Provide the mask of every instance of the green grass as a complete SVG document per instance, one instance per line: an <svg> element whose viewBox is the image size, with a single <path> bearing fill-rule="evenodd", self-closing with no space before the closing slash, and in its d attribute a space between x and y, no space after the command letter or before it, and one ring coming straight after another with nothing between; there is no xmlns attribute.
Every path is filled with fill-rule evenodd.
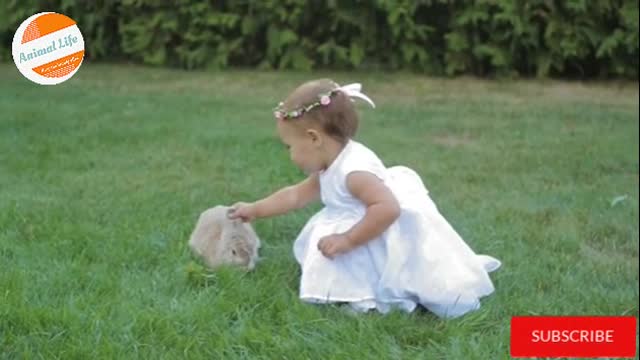
<svg viewBox="0 0 640 360"><path fill-rule="evenodd" d="M445 80L398 74L317 74L258 72L193 73L136 67L85 64L72 80L57 86L37 86L24 79L10 63L0 67L0 358L88 359L99 358L308 359L509 359L509 322L512 315L638 315L638 85L516 81ZM277 140L270 109L297 84L309 78L330 75L340 82L359 80L378 106L375 111L359 105L363 119L358 139L373 148L388 165L403 164L414 168L423 178L443 214L476 251L501 258L504 267L491 275L498 291L484 300L482 310L454 320L441 320L427 312L351 315L337 307L306 305L297 299L299 271L291 251L293 239L317 206L282 217L258 221L254 226L263 240L262 260L252 274L226 269L213 273L204 272L190 255L186 241L199 213L210 206L254 199L302 178ZM617 196L627 197L612 205Z"/></svg>

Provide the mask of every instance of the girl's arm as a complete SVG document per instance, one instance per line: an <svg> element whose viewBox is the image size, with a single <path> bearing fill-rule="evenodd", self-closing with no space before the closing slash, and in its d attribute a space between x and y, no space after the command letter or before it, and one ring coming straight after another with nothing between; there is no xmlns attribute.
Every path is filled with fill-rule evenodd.
<svg viewBox="0 0 640 360"><path fill-rule="evenodd" d="M347 185L350 191L353 195L364 203L367 208L366 213L362 220L345 233L354 247L364 244L383 233L400 215L400 207L396 198L389 189L379 178L372 174L367 172L353 172L347 176Z"/></svg>
<svg viewBox="0 0 640 360"><path fill-rule="evenodd" d="M241 203L231 206L235 209L230 216L232 218L240 218L246 221L250 221L256 218L264 218L284 214L292 210L298 209L303 207L319 198L320 191L318 175L314 173L304 180L297 184L283 188L265 198L249 204Z"/></svg>
<svg viewBox="0 0 640 360"><path fill-rule="evenodd" d="M340 253L346 252L356 247L364 244L382 234L400 215L400 207L396 198L386 185L376 176L367 172L353 172L347 176L347 184L348 188L353 195L364 203L367 209L365 215L362 220L345 233L331 235L320 240L318 247L323 254L330 258Z"/></svg>

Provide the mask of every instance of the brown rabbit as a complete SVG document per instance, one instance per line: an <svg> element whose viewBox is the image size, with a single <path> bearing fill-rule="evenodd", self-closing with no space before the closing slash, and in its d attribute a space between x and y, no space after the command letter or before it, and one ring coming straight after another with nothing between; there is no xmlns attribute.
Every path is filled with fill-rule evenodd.
<svg viewBox="0 0 640 360"><path fill-rule="evenodd" d="M209 267L214 268L224 264L241 266L249 270L253 270L257 259L260 240L249 223L243 223L240 219L232 220L227 217L231 208L226 206L216 206L205 211L201 214L190 237L189 246L194 253L203 259Z"/></svg>

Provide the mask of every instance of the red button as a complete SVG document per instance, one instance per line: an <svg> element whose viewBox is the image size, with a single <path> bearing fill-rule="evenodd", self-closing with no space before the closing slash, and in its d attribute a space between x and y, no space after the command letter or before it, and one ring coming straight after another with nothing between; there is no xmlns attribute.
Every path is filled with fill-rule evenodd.
<svg viewBox="0 0 640 360"><path fill-rule="evenodd" d="M637 321L636 317L626 316L520 316L511 318L511 357L611 357L634 358L636 354L636 335Z"/></svg>

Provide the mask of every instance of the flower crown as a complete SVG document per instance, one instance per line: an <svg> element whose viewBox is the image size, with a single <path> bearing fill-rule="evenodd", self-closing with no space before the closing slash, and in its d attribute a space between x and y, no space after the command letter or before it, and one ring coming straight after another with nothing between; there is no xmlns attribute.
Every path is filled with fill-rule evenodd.
<svg viewBox="0 0 640 360"><path fill-rule="evenodd" d="M285 119L291 119L301 117L304 113L308 112L314 108L320 106L328 106L331 102L331 96L340 91L350 97L352 102L354 97L367 101L375 109L375 105L372 100L361 92L361 84L357 83L352 84L346 85L341 87L337 87L327 92L318 94L316 102L288 111L283 110L283 102L280 102L278 106L274 110L274 116L278 119L284 120Z"/></svg>

